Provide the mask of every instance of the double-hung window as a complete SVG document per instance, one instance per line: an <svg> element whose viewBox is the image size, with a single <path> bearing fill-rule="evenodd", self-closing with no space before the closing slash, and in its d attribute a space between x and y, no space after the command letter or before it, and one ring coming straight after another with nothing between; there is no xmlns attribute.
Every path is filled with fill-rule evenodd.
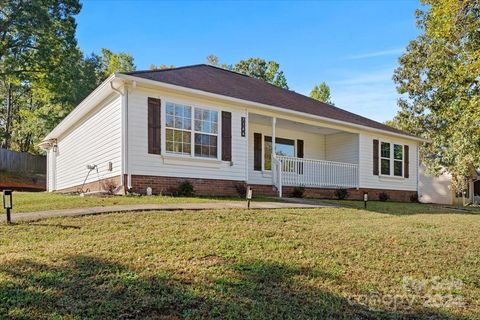
<svg viewBox="0 0 480 320"><path fill-rule="evenodd" d="M218 158L218 111L214 111L176 103L166 102L166 111L165 124L166 138L165 140L167 153L208 158Z"/></svg>
<svg viewBox="0 0 480 320"><path fill-rule="evenodd" d="M403 176L404 158L404 151L403 153L404 146L399 144L392 144L388 142L381 142L380 153L380 169L381 175L396 176L401 177Z"/></svg>
<svg viewBox="0 0 480 320"><path fill-rule="evenodd" d="M218 132L218 112L199 108L195 108L195 117L194 121L195 137L195 156L200 157L217 158Z"/></svg>
<svg viewBox="0 0 480 320"><path fill-rule="evenodd" d="M165 123L166 131L166 151L170 153L187 155L191 155L191 136L192 108L189 106L167 102L166 107L166 125Z"/></svg>

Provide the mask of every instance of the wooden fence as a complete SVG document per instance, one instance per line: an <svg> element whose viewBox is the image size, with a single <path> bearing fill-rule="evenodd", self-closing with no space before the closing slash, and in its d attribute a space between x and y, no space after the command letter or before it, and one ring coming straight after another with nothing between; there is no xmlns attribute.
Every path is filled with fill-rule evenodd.
<svg viewBox="0 0 480 320"><path fill-rule="evenodd" d="M38 155L32 155L28 153L24 152L17 152L5 149L0 149L0 170L5 171L17 173L42 174L46 174L46 157Z"/></svg>

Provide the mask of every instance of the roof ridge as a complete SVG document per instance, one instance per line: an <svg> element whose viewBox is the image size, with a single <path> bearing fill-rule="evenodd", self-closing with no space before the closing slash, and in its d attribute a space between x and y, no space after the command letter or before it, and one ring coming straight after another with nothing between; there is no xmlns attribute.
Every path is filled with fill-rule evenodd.
<svg viewBox="0 0 480 320"><path fill-rule="evenodd" d="M162 72L176 70L184 69L201 66L203 66L206 64L192 64L194 65L189 65L177 67L158 69L152 69L154 70L149 69L141 70L137 70L129 72L119 72L121 73L129 75L154 72Z"/></svg>
<svg viewBox="0 0 480 320"><path fill-rule="evenodd" d="M265 104L268 104L282 108L324 117L344 122L348 122L373 128L384 131L398 133L406 136L417 137L409 133L395 128L345 109L312 98L308 96L289 89L282 88L273 84L258 78L232 70L203 63L167 69L149 70L142 70L126 73L128 75L143 77L156 81L162 82L160 78L167 77L165 78L173 77L173 81L164 80L163 82L170 83L181 86L189 87L226 96L234 97ZM194 70L204 70L204 76L218 77L228 79L228 74L233 79L234 75L241 76L244 80L237 77L238 81L245 81L251 79L251 86L255 86L255 83L267 86L272 89L265 87L261 90L273 96L265 98L260 95L258 99L254 96L248 94L244 91L237 94L229 94L218 90L208 89L208 86L189 85L188 81L199 81L194 76L191 80L187 77L187 84L175 78L175 70L180 70L183 69L190 69L195 74ZM213 72L208 72L208 70L222 72L223 76L217 75ZM286 98L282 96L286 94L290 94L292 99ZM244 90L250 90L247 85ZM303 105L302 109L298 105ZM239 85L237 83L230 85ZM275 93L273 90L279 90ZM171 75L168 71L172 71Z"/></svg>
<svg viewBox="0 0 480 320"><path fill-rule="evenodd" d="M384 126L387 126L396 130L403 132L403 131L397 129L380 122L363 116L331 104L320 101L313 98L294 91L288 90L291 92L304 98L307 98L318 104L322 104L334 109L338 110L342 112L348 113L354 116L365 119L370 121L375 122ZM279 88L282 89L284 88Z"/></svg>

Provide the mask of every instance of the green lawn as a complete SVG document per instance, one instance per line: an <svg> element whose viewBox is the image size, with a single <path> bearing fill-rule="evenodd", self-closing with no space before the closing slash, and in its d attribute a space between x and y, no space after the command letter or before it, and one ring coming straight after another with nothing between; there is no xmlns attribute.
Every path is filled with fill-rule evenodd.
<svg viewBox="0 0 480 320"><path fill-rule="evenodd" d="M423 214L445 212L455 212L474 213L472 214L480 213L480 208L476 207L464 207L441 205L432 204L410 203L393 202L389 201L385 202L377 201L368 201L367 206L368 211L398 215L425 213ZM364 201L346 200L322 200L323 202L330 203L345 207L364 210Z"/></svg>
<svg viewBox="0 0 480 320"><path fill-rule="evenodd" d="M28 212L48 210L102 206L136 204L151 204L174 203L210 202L230 200L246 201L239 197L226 198L188 197L156 196L121 196L99 197L95 196L85 197L81 197L78 195L68 195L43 192L14 192L13 197L14 208L12 213Z"/></svg>
<svg viewBox="0 0 480 320"><path fill-rule="evenodd" d="M72 218L56 218L33 223L22 223L10 226L0 224L0 318L36 319L137 318L189 319L194 318L243 319L322 319L326 318L365 319L379 318L402 319L469 319L479 318L480 309L480 215L434 209L430 206L387 203L389 213L362 210L354 208L332 208L293 210L235 210L188 212L156 212L129 214L112 214Z"/></svg>

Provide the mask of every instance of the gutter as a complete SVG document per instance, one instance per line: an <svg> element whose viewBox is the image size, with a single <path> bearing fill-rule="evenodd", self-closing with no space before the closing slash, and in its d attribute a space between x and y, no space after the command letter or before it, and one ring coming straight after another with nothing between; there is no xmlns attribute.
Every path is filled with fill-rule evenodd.
<svg viewBox="0 0 480 320"><path fill-rule="evenodd" d="M367 131L374 132L379 132L390 135L421 142L430 142L423 138L388 131L350 123L325 117L314 115L308 113L285 109L265 104L227 96L208 92L200 90L183 87L153 80L146 79L120 73L115 73L116 77L128 80L137 81L137 82L174 90L186 92L229 101L245 105L248 105L276 112L281 112L289 114L311 118L329 123L337 124Z"/></svg>

